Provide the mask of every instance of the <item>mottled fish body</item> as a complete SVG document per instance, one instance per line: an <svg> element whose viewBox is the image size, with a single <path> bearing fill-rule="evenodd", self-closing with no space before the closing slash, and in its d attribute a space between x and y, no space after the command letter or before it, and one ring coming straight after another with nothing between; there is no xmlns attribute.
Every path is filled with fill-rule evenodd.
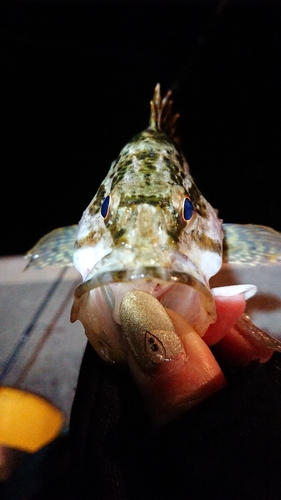
<svg viewBox="0 0 281 500"><path fill-rule="evenodd" d="M76 290L72 319L80 319L97 350L103 351L103 357L115 360L115 350L120 351L119 347L110 348L120 336L119 306L124 293L129 290L141 289L154 295L162 304L183 314L201 336L212 322L216 320L216 313L213 296L209 286L209 278L220 270L222 262L222 223L216 212L201 194L190 174L187 162L172 137L168 135L170 124L174 122L169 92L161 102L159 85L157 84L151 106L151 116L148 128L133 138L121 151L95 196L85 211L80 222L74 250L74 264L83 276L83 284ZM101 309L103 317L98 320ZM110 317L110 325L106 323Z"/></svg>

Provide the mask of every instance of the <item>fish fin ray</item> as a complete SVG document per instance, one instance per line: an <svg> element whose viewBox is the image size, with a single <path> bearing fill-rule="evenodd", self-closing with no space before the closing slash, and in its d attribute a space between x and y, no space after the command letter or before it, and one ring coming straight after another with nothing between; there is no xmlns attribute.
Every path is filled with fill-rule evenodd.
<svg viewBox="0 0 281 500"><path fill-rule="evenodd" d="M74 225L58 228L45 235L30 249L24 257L29 260L25 270L32 268L40 269L48 265L69 266L73 266L73 258L74 244L78 228L78 225Z"/></svg>
<svg viewBox="0 0 281 500"><path fill-rule="evenodd" d="M281 262L281 234L273 229L265 226L252 224L223 224L224 235L223 248L223 262L229 264L248 264L252 266L263 264L269 264Z"/></svg>
<svg viewBox="0 0 281 500"><path fill-rule="evenodd" d="M173 142L179 142L179 138L177 137L176 128L177 122L180 115L179 113L175 113L173 109L173 100L171 99L172 91L170 90L167 92L163 99L161 97L160 83L157 83L154 92L153 98L150 103L150 115L149 128L163 131L175 141Z"/></svg>

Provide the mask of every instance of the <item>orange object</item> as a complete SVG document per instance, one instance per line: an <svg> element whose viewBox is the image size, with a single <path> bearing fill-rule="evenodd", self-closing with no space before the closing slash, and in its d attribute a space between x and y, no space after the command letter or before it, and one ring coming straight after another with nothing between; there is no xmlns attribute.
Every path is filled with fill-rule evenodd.
<svg viewBox="0 0 281 500"><path fill-rule="evenodd" d="M18 449L30 453L34 453L57 437L63 426L64 422L64 417L61 411L56 408L47 400L35 394L23 390L2 386L0 389L0 444L6 447Z"/></svg>

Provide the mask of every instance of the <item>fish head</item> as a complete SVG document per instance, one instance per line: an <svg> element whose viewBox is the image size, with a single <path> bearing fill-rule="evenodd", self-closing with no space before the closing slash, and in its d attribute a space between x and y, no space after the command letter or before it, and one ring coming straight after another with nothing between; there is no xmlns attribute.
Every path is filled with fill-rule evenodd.
<svg viewBox="0 0 281 500"><path fill-rule="evenodd" d="M210 324L216 321L216 308L209 284L210 277L217 273L222 264L222 223L217 213L202 195L191 176L187 162L175 143L167 134L150 123L150 127L132 139L121 151L95 196L85 211L80 222L74 252L74 264L83 277L83 283L76 289L71 321L78 319L84 324L86 334L97 351L105 360L122 361L124 357L119 309L123 297L127 291L143 290L157 298L164 306L176 311L186 318L195 330L202 336Z"/></svg>

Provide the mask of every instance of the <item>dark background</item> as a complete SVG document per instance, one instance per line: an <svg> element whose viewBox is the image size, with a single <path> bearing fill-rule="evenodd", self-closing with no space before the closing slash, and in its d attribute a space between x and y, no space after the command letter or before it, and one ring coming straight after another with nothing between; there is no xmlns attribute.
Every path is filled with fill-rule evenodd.
<svg viewBox="0 0 281 500"><path fill-rule="evenodd" d="M198 186L226 222L259 223L281 230L280 170L281 166L281 10L278 2L184 1L79 2L41 1L2 2L1 13L1 82L4 86L1 107L1 238L0 255L22 254L31 247L40 236L58 226L76 223L106 174L111 163L128 139L148 125L149 104L156 81L161 82L163 93L170 87L174 89L176 107L181 113L181 128L182 145Z"/></svg>

